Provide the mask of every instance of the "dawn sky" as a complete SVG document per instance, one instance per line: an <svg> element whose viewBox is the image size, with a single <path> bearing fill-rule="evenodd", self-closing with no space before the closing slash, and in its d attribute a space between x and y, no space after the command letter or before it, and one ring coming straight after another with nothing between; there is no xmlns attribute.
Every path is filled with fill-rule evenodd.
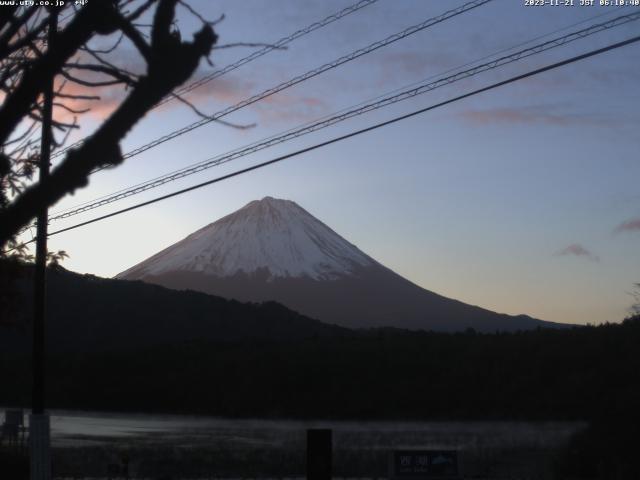
<svg viewBox="0 0 640 480"><path fill-rule="evenodd" d="M633 299L628 293L639 279L640 203L638 150L640 146L640 44L635 44L458 102L457 103L212 186L51 238L49 248L69 251L66 269L110 277L253 200L268 196L293 200L375 259L426 289L492 310L561 322L594 323L623 320ZM621 15L639 12L640 7L599 7L561 6L527 7L522 0L496 0L336 68L224 118L232 123L256 126L241 130L214 122L128 160L123 166L94 175L89 186L51 209L51 213L102 196L234 149L431 77L438 78L450 70L535 39L529 46ZM208 114L464 3L456 1L382 0L213 81L187 97ZM328 139L418 109L526 71L639 34L639 20L345 122L82 215L50 224L53 231ZM350 0L204 1L189 2L208 19L226 17L216 28L220 45L237 42L274 42L355 2ZM185 106L175 100L152 112L127 138L122 148L125 152L199 119ZM214 51L214 67L203 64L194 79L251 53L256 47L238 47ZM122 92L109 90L86 118L78 138L95 126ZM189 38L198 22L183 9L179 14L182 39ZM118 53L121 64L133 67L140 62L133 51Z"/></svg>

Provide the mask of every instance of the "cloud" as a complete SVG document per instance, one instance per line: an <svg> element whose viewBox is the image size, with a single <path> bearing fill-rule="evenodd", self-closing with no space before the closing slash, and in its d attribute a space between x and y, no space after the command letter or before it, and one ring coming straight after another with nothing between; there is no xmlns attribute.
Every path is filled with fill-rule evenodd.
<svg viewBox="0 0 640 480"><path fill-rule="evenodd" d="M593 70L589 70L588 73L589 78L595 83L601 86L609 88L613 85L618 85L628 83L635 85L640 81L640 73L634 68L627 65L622 65L617 68ZM628 65L634 65L633 60Z"/></svg>
<svg viewBox="0 0 640 480"><path fill-rule="evenodd" d="M257 93L255 83L240 77L228 74L214 79L196 88L187 94L186 98L194 103L198 103L211 101L228 105L234 104ZM194 75L191 80L185 83L185 87L207 75L204 73L200 75ZM181 102L174 101L164 105L168 106L178 104Z"/></svg>
<svg viewBox="0 0 640 480"><path fill-rule="evenodd" d="M376 84L379 87L394 85L399 81L406 82L406 78L412 78L416 80L421 80L429 72L433 73L449 68L453 65L453 53L443 51L427 52L413 52L407 51L403 52L385 53L371 58L370 61L374 62L379 72Z"/></svg>
<svg viewBox="0 0 640 480"><path fill-rule="evenodd" d="M71 122L74 116L78 116L79 122L84 117L102 120L106 119L120 104L127 94L123 85L119 85L100 87L87 87L71 82L67 82L64 86L62 92L67 95L99 96L100 100L72 99L68 98L57 100L57 102L75 110L80 110L89 109L89 111L83 114L75 114L59 106L54 106L54 119L61 121Z"/></svg>
<svg viewBox="0 0 640 480"><path fill-rule="evenodd" d="M595 125L610 124L598 116L587 115L572 113L562 113L554 112L552 107L539 107L507 107L479 110L466 110L458 114L462 119L477 126L516 124L526 125L531 124L540 124L556 126L581 125Z"/></svg>
<svg viewBox="0 0 640 480"><path fill-rule="evenodd" d="M97 87L91 87L82 85L58 76L55 83L56 90L64 83L62 92L68 95L91 96L99 96L100 100L74 99L60 99L56 101L74 110L81 110L90 109L85 114L75 114L59 106L54 108L54 118L62 121L71 122L76 115L81 122L83 117L101 121L109 117L129 93L124 84L120 84ZM126 71L139 75L144 73L146 69L146 63L135 49L128 48L117 49L112 53L104 56L107 61ZM71 73L82 80L98 82L112 79L113 78L100 72L72 69ZM72 58L70 63L93 64L97 63L93 57L86 52L80 51ZM105 47L113 43L113 39L106 39L101 45Z"/></svg>
<svg viewBox="0 0 640 480"><path fill-rule="evenodd" d="M640 232L640 218L636 218L624 222L619 225L614 229L614 233L631 232Z"/></svg>
<svg viewBox="0 0 640 480"><path fill-rule="evenodd" d="M129 94L128 90L122 85L98 87L87 87L68 81L64 87L63 92L68 95L84 95L99 96L100 100L64 99L63 104L76 110L91 109L86 113L78 116L80 120L84 117L102 121L109 117ZM186 99L200 107L205 107L205 112L211 108L206 108L210 102L211 107L215 110L237 103L255 93L253 83L230 75L226 75L205 84L184 95ZM61 121L72 121L74 114L61 107L55 107L54 112L55 118ZM160 106L158 110L168 110L178 107L185 108L182 102L174 100ZM194 77L183 85L189 85L195 78L202 78L204 74Z"/></svg>
<svg viewBox="0 0 640 480"><path fill-rule="evenodd" d="M325 100L311 96L297 95L287 92L268 97L252 106L259 116L259 123L290 122L304 123L318 118L330 112L329 105Z"/></svg>
<svg viewBox="0 0 640 480"><path fill-rule="evenodd" d="M258 115L258 123L289 122L306 122L317 118L330 112L329 104L321 98L306 94L298 94L294 91L288 90L267 97L247 107ZM238 103L263 91L264 87L260 87L253 81L247 80L243 77L227 74L202 85L185 95L186 99L200 107L205 106L204 111L216 111ZM182 103L178 101L172 101L161 106L162 109L172 108ZM207 72L194 76L196 80L205 76Z"/></svg>
<svg viewBox="0 0 640 480"><path fill-rule="evenodd" d="M87 113L76 114L60 106L54 106L54 118L61 121L71 122L75 115L81 123L83 118L87 118L102 121L109 117L129 93L124 84L120 84L95 87L81 85L70 80L58 77L55 82L56 90L63 86L62 91L65 95L88 96L94 96L101 97L97 100L80 99L68 98L60 99L56 101L74 110L82 110L89 109ZM106 56L108 61L127 71L139 74L143 73L146 67L145 63L136 51L129 49L119 49L112 54ZM99 82L113 79L109 76L95 71L73 69L71 72L74 76L86 81ZM79 52L72 58L71 63L92 64L98 63L90 55L84 52Z"/></svg>
<svg viewBox="0 0 640 480"><path fill-rule="evenodd" d="M555 253L556 256L571 256L584 257L590 260L595 262L599 261L599 257L594 254L583 246L579 244L572 244Z"/></svg>
<svg viewBox="0 0 640 480"><path fill-rule="evenodd" d="M380 62L383 66L392 70L396 73L424 74L430 67L444 68L451 65L451 55L440 52L433 52L429 53L421 52L397 52L393 53L388 53L381 56Z"/></svg>

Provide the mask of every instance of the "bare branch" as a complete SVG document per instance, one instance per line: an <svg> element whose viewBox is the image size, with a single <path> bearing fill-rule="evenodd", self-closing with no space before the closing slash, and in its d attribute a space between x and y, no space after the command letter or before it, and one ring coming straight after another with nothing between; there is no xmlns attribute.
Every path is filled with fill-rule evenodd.
<svg viewBox="0 0 640 480"><path fill-rule="evenodd" d="M210 119L211 117L200 110L191 102L186 99L180 95L173 92L170 95L189 107L192 111L202 118L206 119ZM237 129L244 130L256 127L256 123L243 125L237 124L216 118L215 122L223 125L231 127Z"/></svg>
<svg viewBox="0 0 640 480"><path fill-rule="evenodd" d="M0 37L0 58L3 58L7 54L1 52L4 52L12 39L18 32L22 26L26 24L29 19L37 12L38 8L37 6L32 6L21 16L17 17L11 16L8 21L9 21L10 25L4 33Z"/></svg>
<svg viewBox="0 0 640 480"><path fill-rule="evenodd" d="M41 205L53 205L64 196L87 184L90 173L97 168L119 165L123 160L119 144L133 126L159 101L188 79L196 69L201 59L209 55L218 37L208 24L195 34L192 42L182 42L170 33L177 0L159 0L154 20L147 73L141 77L125 99L97 131L76 149L68 151L61 163L52 172L48 180L31 185L0 213L0 245L3 245L35 216ZM68 46L65 54L58 53L60 62L56 64L57 71L70 80L79 83L69 72L64 71L63 66L73 52L77 50L77 43L74 50ZM0 110L0 144L3 139L3 115L12 120L5 110L6 102ZM90 3L79 11L71 25L92 5L100 2ZM35 103L37 95L29 99L28 107ZM70 26L59 37L64 37ZM52 53L47 51L46 57L51 57ZM86 44L88 37L81 43ZM13 128L6 128L10 133Z"/></svg>
<svg viewBox="0 0 640 480"><path fill-rule="evenodd" d="M65 64L65 72L69 69L90 71L110 76L119 81L119 83L124 83L128 85L135 85L136 81L137 81L132 74L111 66L91 64L71 63Z"/></svg>
<svg viewBox="0 0 640 480"><path fill-rule="evenodd" d="M53 102L53 106L56 107L61 108L69 112L70 113L77 114L81 114L86 113L91 110L89 109L91 108L79 109L81 110L75 109L71 107L62 103L57 102Z"/></svg>
<svg viewBox="0 0 640 480"><path fill-rule="evenodd" d="M124 33L121 33L118 38L114 43L113 45L107 48L102 50L91 47L91 48L84 46L80 46L80 50L84 51L91 52L98 54L108 54L113 52L121 43L124 37Z"/></svg>
<svg viewBox="0 0 640 480"><path fill-rule="evenodd" d="M54 119L52 122L52 127L57 129L61 131L65 131L66 129L73 128L80 128L75 122L70 124L71 123L62 122ZM38 121L38 122L42 122L42 118L39 114L34 112L29 112L28 117Z"/></svg>
<svg viewBox="0 0 640 480"><path fill-rule="evenodd" d="M138 18L146 11L155 3L158 1L156 0L147 0L147 1L130 14L126 16L126 20L130 22L132 22Z"/></svg>
<svg viewBox="0 0 640 480"><path fill-rule="evenodd" d="M59 93L55 93L54 96L59 98L63 98L77 100L89 100L93 101L96 100L100 100L101 98L100 96L92 95L81 95L71 94Z"/></svg>
<svg viewBox="0 0 640 480"><path fill-rule="evenodd" d="M190 13L199 20L201 21L203 25L207 25L213 27L224 19L224 15L221 15L217 20L213 21L209 21L207 20L187 3L183 0L179 0L180 5L186 9Z"/></svg>
<svg viewBox="0 0 640 480"><path fill-rule="evenodd" d="M105 59L98 53L90 49L87 49L86 52L97 61L101 64L107 67L120 72L125 75L129 75L136 78L139 76L132 73L121 68Z"/></svg>
<svg viewBox="0 0 640 480"><path fill-rule="evenodd" d="M0 58L7 56L20 49L30 44L35 41L38 37L46 28L49 20L45 18L41 21L39 25L33 29L29 31L29 33L23 37L10 44L2 45L2 41L0 39Z"/></svg>
<svg viewBox="0 0 640 480"><path fill-rule="evenodd" d="M20 121L26 114L44 87L78 49L82 45L86 44L99 27L104 28L104 15L110 2L88 2L74 17L65 29L59 33L56 42L56 48L48 51L34 62L29 70L25 71L19 84L11 95L7 97L0 108L0 144L4 143Z"/></svg>
<svg viewBox="0 0 640 480"><path fill-rule="evenodd" d="M68 129L64 134L63 138L59 141L55 139L55 135L52 135L53 141L52 150L54 150L64 145L67 141L72 131L72 129ZM77 125L77 117L74 117L73 122L74 125Z"/></svg>
<svg viewBox="0 0 640 480"><path fill-rule="evenodd" d="M64 70L60 72L61 75L70 81L77 84L88 87L100 87L116 85L126 83L120 80L98 81L91 81L79 78L75 76Z"/></svg>
<svg viewBox="0 0 640 480"><path fill-rule="evenodd" d="M122 30L123 34L127 36L138 50L145 60L148 62L150 61L151 49L147 42L141 34L132 24L132 23L120 15L119 15L117 20L120 29Z"/></svg>
<svg viewBox="0 0 640 480"><path fill-rule="evenodd" d="M3 149L7 147L5 146L11 145L15 143L19 143L30 135L38 124L38 122L33 121L27 128L24 133L19 136L4 143L3 148Z"/></svg>

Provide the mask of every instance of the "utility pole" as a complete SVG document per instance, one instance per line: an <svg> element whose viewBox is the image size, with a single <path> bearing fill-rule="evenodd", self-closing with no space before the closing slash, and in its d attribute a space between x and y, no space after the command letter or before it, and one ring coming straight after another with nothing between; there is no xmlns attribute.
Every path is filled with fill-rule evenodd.
<svg viewBox="0 0 640 480"><path fill-rule="evenodd" d="M45 304L46 282L48 209L45 205L38 214L37 223L36 260L34 278L34 306L32 368L33 374L32 399L32 413L30 417L30 430L29 434L30 448L30 480L50 480L51 476L50 441L50 417L45 411ZM39 182L44 185L49 180L50 156L52 143L52 119L54 78L53 74L50 81L43 91L42 123L39 174ZM47 48L50 52L53 47L57 31L58 13L56 7L50 7L49 12L49 18Z"/></svg>

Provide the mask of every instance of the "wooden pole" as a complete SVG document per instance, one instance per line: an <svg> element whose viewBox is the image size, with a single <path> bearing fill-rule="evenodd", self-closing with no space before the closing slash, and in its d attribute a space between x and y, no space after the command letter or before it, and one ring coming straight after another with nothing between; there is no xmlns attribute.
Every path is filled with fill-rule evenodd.
<svg viewBox="0 0 640 480"><path fill-rule="evenodd" d="M49 418L45 411L46 402L45 379L45 306L46 284L48 208L44 205L37 218L37 230L36 253L34 280L34 305L32 367L33 378L32 397L32 414L30 418L30 434L31 480L49 480L51 476L50 447L50 427ZM48 181L50 168L50 157L52 141L52 127L54 76L53 74L49 83L43 91L42 125L39 173L39 180L42 185ZM58 17L57 9L50 7L49 14L48 39L48 50L52 49L57 31Z"/></svg>

